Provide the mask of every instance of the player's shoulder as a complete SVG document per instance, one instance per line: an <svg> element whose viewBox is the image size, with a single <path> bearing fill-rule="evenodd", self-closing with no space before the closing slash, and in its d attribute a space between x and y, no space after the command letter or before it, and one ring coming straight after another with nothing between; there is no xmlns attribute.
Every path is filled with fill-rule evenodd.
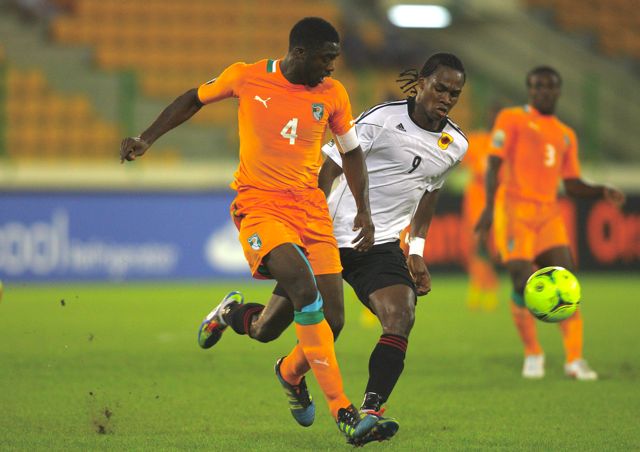
<svg viewBox="0 0 640 452"><path fill-rule="evenodd" d="M468 137L466 135L462 130L451 118L447 117L446 119L446 123L444 131L454 136L458 136L464 141L465 147L468 147L469 141Z"/></svg>
<svg viewBox="0 0 640 452"><path fill-rule="evenodd" d="M339 80L332 77L326 77L319 86L314 88L313 91L324 96L330 99L348 99L349 97L348 93L346 89L343 84Z"/></svg>
<svg viewBox="0 0 640 452"><path fill-rule="evenodd" d="M254 75L263 74L275 73L278 69L277 64L277 60L273 59L262 59L252 63L247 63L242 61L234 63L231 67L233 67L238 71L244 72L246 74L250 74Z"/></svg>
<svg viewBox="0 0 640 452"><path fill-rule="evenodd" d="M505 133L505 128L510 128L522 126L528 122L531 116L532 112L528 105L519 105L521 106L516 106L504 108L499 111L496 117L494 125L494 130L501 130Z"/></svg>
<svg viewBox="0 0 640 452"><path fill-rule="evenodd" d="M446 117L446 122L438 139L438 146L442 149L446 149L456 155L458 160L461 160L466 153L469 147L469 140L460 127L448 117Z"/></svg>
<svg viewBox="0 0 640 452"><path fill-rule="evenodd" d="M356 124L363 123L370 123L383 124L390 117L398 115L408 115L408 100L404 100L383 102L375 105L361 113L356 119Z"/></svg>
<svg viewBox="0 0 640 452"><path fill-rule="evenodd" d="M323 87L327 89L342 90L346 91L346 89L340 80L337 79L332 77L327 77L323 79L322 83Z"/></svg>
<svg viewBox="0 0 640 452"><path fill-rule="evenodd" d="M521 105L517 106L509 107L499 110L498 117L502 119L511 119L515 120L526 117L532 113L528 105Z"/></svg>
<svg viewBox="0 0 640 452"><path fill-rule="evenodd" d="M562 131L564 134L568 135L573 138L575 138L576 134L574 129L556 116L555 117L556 121L559 127Z"/></svg>
<svg viewBox="0 0 640 452"><path fill-rule="evenodd" d="M276 59L263 59L252 63L241 61L236 62L228 66L226 70L239 77L252 77L250 78L274 75L279 69Z"/></svg>

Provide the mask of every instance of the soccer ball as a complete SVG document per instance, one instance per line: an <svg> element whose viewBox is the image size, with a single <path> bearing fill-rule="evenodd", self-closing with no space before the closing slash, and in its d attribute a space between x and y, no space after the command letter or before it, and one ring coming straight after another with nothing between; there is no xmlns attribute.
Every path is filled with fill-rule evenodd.
<svg viewBox="0 0 640 452"><path fill-rule="evenodd" d="M566 268L556 266L539 269L528 278L524 291L525 305L536 318L545 322L559 322L572 316L578 308L581 295L580 285L576 277Z"/></svg>

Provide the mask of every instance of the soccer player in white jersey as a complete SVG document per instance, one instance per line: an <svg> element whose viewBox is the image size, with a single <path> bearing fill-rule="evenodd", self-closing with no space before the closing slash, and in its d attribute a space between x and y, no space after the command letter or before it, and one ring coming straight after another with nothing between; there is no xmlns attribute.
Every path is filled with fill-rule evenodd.
<svg viewBox="0 0 640 452"><path fill-rule="evenodd" d="M355 251L352 241L356 235L351 224L356 205L343 174L335 188L331 191L334 179L342 174L340 151L334 142L323 147L327 158L320 171L319 186L328 196L328 202L340 251L344 278L353 288L360 301L376 315L382 327L382 333L369 358L369 378L361 411L378 414L390 395L403 370L409 335L414 322L417 297L430 291L431 279L423 257L424 244L440 190L448 173L461 161L468 147L467 139L448 115L459 99L466 77L463 65L455 55L439 53L430 57L419 72L409 73L408 87L412 94L405 100L377 105L359 116L356 125L369 175L369 194L372 218L376 229L374 246L366 252ZM408 258L404 256L399 243L400 232L410 224Z"/></svg>

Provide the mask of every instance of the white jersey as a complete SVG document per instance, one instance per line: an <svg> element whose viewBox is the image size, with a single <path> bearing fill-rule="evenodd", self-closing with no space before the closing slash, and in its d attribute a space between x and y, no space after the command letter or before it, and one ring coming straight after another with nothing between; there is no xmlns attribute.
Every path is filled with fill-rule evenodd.
<svg viewBox="0 0 640 452"><path fill-rule="evenodd" d="M410 117L409 112L413 107L413 99L380 104L361 114L356 120L356 127L368 170L370 207L375 230L375 244L398 240L401 232L410 222L420 200L426 191L431 191L441 188L449 171L460 162L467 150L468 143L466 138L457 126L447 118L445 126L441 132L430 132L419 127ZM328 198L329 211L333 219L335 237L340 248L355 246L351 243L358 233L352 230L354 217L357 210L355 201L343 174ZM337 164L342 166L341 154L333 141L323 146L323 152Z"/></svg>

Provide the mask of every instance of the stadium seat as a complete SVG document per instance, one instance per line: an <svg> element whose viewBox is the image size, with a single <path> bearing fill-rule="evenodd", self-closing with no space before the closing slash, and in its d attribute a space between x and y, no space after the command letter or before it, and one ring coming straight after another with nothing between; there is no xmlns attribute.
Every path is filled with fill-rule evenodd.
<svg viewBox="0 0 640 452"><path fill-rule="evenodd" d="M635 42L640 39L640 15L637 8L637 3L633 0L593 0L589 1L573 0L527 0L527 4L531 7L552 9L557 23L563 29L570 32L593 33L597 38L598 50L609 56L628 56L638 58L638 52Z"/></svg>

